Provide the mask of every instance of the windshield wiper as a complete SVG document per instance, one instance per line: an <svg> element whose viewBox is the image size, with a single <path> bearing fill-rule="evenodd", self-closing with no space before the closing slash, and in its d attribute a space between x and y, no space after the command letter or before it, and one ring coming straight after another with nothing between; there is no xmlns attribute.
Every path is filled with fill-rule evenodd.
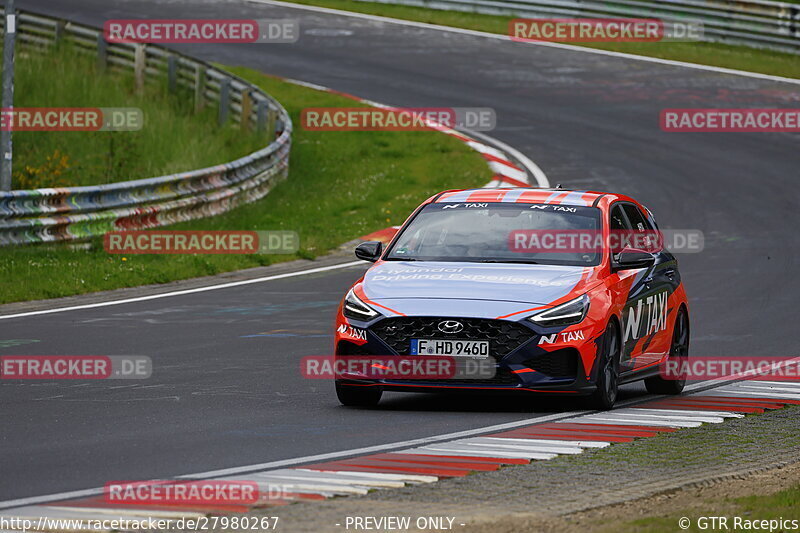
<svg viewBox="0 0 800 533"><path fill-rule="evenodd" d="M506 260L488 259L477 261L483 263L502 263L525 264L539 264L538 262L530 260Z"/></svg>

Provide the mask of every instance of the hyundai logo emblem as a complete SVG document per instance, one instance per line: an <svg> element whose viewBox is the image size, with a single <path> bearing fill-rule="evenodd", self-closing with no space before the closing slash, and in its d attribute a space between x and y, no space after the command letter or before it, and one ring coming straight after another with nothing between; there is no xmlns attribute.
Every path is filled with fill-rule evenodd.
<svg viewBox="0 0 800 533"><path fill-rule="evenodd" d="M439 323L438 326L439 331L449 334L453 334L461 332L464 328L463 323L453 320L447 320Z"/></svg>

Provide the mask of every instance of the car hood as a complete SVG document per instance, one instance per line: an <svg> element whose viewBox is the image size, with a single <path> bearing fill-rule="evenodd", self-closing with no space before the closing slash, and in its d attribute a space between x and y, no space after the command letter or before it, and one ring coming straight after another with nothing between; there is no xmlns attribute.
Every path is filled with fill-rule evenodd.
<svg viewBox="0 0 800 533"><path fill-rule="evenodd" d="M365 274L362 287L367 298L374 301L391 301L396 304L401 300L428 300L451 299L505 303L521 303L539 305L547 305L570 294L577 285L591 274L591 267L492 263L488 264L453 262L406 262L392 261L378 263Z"/></svg>

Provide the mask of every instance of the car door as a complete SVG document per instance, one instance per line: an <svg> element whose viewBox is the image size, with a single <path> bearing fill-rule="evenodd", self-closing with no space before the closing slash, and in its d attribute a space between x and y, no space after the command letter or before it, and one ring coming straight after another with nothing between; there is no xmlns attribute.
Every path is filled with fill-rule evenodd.
<svg viewBox="0 0 800 533"><path fill-rule="evenodd" d="M677 268L674 257L667 250L659 250L653 254L655 261L652 267L630 270L633 277L623 315L623 353L622 360L627 363L621 367L626 370L638 370L654 365L668 352L671 338L667 327L669 310L668 305L669 296L676 287ZM648 216L634 204L620 201L615 207L621 210L634 237L644 237L655 235L656 231Z"/></svg>

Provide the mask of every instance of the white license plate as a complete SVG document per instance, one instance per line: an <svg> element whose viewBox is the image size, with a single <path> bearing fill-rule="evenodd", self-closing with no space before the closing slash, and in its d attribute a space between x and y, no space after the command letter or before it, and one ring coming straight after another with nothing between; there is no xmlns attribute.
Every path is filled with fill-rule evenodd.
<svg viewBox="0 0 800 533"><path fill-rule="evenodd" d="M484 358L489 356L489 341L454 340L452 339L411 339L411 344L410 355L437 356L459 356Z"/></svg>

